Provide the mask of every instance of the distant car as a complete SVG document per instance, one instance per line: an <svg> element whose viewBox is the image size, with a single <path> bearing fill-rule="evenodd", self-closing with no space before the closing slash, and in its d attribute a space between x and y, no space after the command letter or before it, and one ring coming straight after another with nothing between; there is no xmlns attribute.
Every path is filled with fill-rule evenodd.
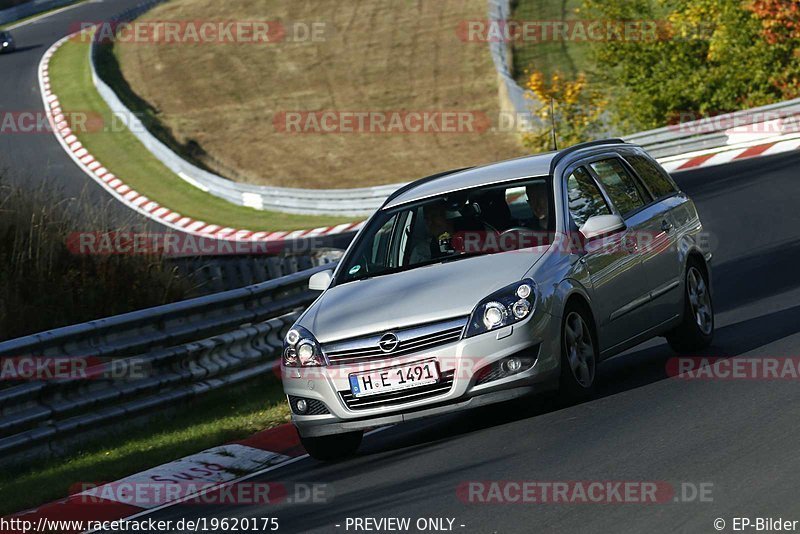
<svg viewBox="0 0 800 534"><path fill-rule="evenodd" d="M14 40L10 32L6 31L0 31L0 53L13 52L16 48Z"/></svg>
<svg viewBox="0 0 800 534"><path fill-rule="evenodd" d="M665 336L676 352L697 351L710 345L714 331L709 248L694 204L663 168L640 147L617 140L603 140L553 152L435 176L407 185L391 195L355 238L336 269L313 274L308 287L324 292L300 317L285 336L281 366L283 385L302 443L313 457L330 461L356 452L365 429L512 399L528 393L558 388L578 398L593 390L598 362L657 336Z"/></svg>

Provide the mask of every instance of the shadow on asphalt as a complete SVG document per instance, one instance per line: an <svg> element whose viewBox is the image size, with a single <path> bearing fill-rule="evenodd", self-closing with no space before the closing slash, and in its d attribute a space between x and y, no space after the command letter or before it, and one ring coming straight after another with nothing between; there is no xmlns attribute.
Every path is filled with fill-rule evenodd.
<svg viewBox="0 0 800 534"><path fill-rule="evenodd" d="M32 45L17 47L13 52L9 53L0 54L0 57L7 56L11 56L15 54L24 53L22 52L40 48L44 45L40 44L35 44L37 45Z"/></svg>

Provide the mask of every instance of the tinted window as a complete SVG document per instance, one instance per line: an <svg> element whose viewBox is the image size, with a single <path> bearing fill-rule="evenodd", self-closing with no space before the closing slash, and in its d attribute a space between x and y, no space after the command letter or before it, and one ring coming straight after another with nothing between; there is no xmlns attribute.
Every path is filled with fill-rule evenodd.
<svg viewBox="0 0 800 534"><path fill-rule="evenodd" d="M601 192L587 170L582 167L575 170L569 177L567 181L568 208L573 219L579 229L590 217L598 215L609 215L610 211Z"/></svg>
<svg viewBox="0 0 800 534"><path fill-rule="evenodd" d="M592 169L596 172L614 205L623 216L645 205L649 200L647 194L640 189L640 185L625 169L620 160L616 159L610 159L597 162L591 164Z"/></svg>
<svg viewBox="0 0 800 534"><path fill-rule="evenodd" d="M653 195L658 198L670 195L676 192L674 187L670 180L665 176L663 171L646 157L645 156L626 156L627 160L638 174Z"/></svg>

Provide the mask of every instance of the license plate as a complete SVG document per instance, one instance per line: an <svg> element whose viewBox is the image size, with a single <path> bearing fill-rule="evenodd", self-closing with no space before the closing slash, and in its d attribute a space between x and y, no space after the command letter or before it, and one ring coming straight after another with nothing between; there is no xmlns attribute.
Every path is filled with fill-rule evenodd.
<svg viewBox="0 0 800 534"><path fill-rule="evenodd" d="M383 393L387 393L404 389L437 383L439 379L438 367L435 360L421 362L363 373L351 374L349 378L352 393L356 397L361 397Z"/></svg>

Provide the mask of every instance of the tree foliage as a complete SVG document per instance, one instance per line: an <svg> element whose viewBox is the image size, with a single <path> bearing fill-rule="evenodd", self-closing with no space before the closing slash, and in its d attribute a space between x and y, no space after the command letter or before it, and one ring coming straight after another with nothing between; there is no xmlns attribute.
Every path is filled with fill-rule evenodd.
<svg viewBox="0 0 800 534"><path fill-rule="evenodd" d="M657 37L650 39L620 39L596 43L592 51L598 70L595 74L609 95L610 117L616 128L627 132L661 126L695 116L706 116L761 105L796 96L798 91L798 17L796 1L788 0L757 0L750 2L739 0L586 0L582 12L587 18L658 21Z"/></svg>
<svg viewBox="0 0 800 534"><path fill-rule="evenodd" d="M572 79L557 71L548 78L541 72L535 71L529 75L525 85L533 95L530 106L532 112L539 120L539 125L534 131L523 134L523 144L534 153L552 149L552 123L556 124L556 136L560 145L567 146L591 139L599 128L601 114L605 104L600 94L588 85L585 75L581 74Z"/></svg>

